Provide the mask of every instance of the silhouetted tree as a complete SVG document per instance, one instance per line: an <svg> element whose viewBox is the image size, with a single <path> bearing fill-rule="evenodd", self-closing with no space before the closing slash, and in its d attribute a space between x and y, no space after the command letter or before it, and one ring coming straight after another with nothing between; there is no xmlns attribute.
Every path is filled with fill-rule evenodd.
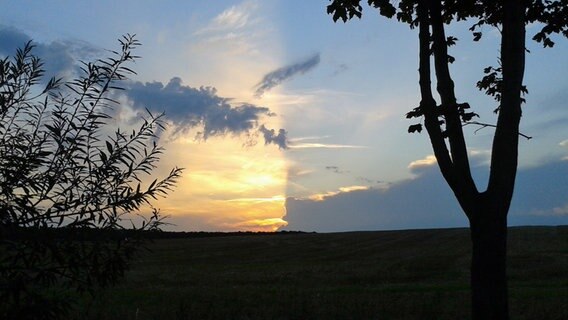
<svg viewBox="0 0 568 320"><path fill-rule="evenodd" d="M0 60L0 319L49 318L64 317L69 308L68 297L63 293L90 290L112 284L123 275L129 258L140 242L135 239L126 239L122 231L126 227L142 230L157 230L163 222L159 212L150 205L150 200L168 194L182 170L176 167L164 178L143 186L141 179L151 174L163 150L156 144L158 132L163 129L162 115L154 116L149 113L138 128L130 132L112 129L110 111L117 102L112 99L112 91L121 89L117 83L134 73L126 64L138 58L131 52L140 43L129 35L120 39L121 49L108 58L91 63L81 63L82 76L69 82L52 79L43 87L41 80L44 73L41 60L32 54L34 44L28 43L13 56ZM130 218L130 214L139 212L146 204L152 210L151 216L136 222Z"/></svg>
<svg viewBox="0 0 568 320"><path fill-rule="evenodd" d="M419 29L419 80L421 99L419 106L408 113L407 118L422 118L441 172L469 220L471 232L472 246L471 284L472 288L472 319L508 319L508 307L506 269L506 250L507 218L514 187L517 167L519 128L521 113L522 95L528 91L522 84L525 64L525 26L530 23L540 23L541 30L532 38L547 47L552 47L554 43L549 36L554 33L561 33L568 38L568 4L567 0L553 1L531 0L404 0L397 1L382 0L367 0L368 4L378 9L382 16L399 20ZM479 123L471 120L478 115L470 111L469 103L458 103L448 65L455 60L448 53L448 47L455 44L457 38L445 35L445 25L455 21L472 19L476 21L470 29L473 33L474 41L478 41L482 35L479 27L486 25L497 27L501 34L501 42L499 66L484 68L485 77L476 85L499 102L496 112L498 116L496 125L481 124L495 128L491 157L490 176L486 191L479 191L472 178L462 126L468 123ZM333 14L334 21L362 17L362 7L359 0L330 0L327 10L328 14ZM441 101L436 102L431 89L431 61L432 57L437 90ZM422 123L409 126L409 132L421 132Z"/></svg>

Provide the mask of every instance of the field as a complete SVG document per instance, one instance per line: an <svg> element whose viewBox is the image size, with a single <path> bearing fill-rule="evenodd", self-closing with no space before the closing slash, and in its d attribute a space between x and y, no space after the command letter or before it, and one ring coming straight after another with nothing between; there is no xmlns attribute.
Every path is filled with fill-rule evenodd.
<svg viewBox="0 0 568 320"><path fill-rule="evenodd" d="M429 230L311 234L238 235L219 237L167 239L156 240L149 245L150 251L140 253L123 283L113 288L99 292L94 299L85 298L76 318L85 319L469 319L469 279L470 248L468 230L464 229ZM511 319L568 319L568 226L513 228L509 231L509 276Z"/></svg>

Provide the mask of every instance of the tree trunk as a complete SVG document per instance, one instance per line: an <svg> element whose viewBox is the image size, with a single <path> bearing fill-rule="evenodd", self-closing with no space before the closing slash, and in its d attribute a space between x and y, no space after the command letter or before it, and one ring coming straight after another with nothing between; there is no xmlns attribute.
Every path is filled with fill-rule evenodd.
<svg viewBox="0 0 568 320"><path fill-rule="evenodd" d="M487 191L479 193L472 178L468 158L468 154L461 125L454 89L448 66L447 40L444 29L443 9L441 0L428 1L418 1L417 14L420 27L419 37L420 43L420 85L422 100L420 106L425 118L425 123L441 172L470 221L472 245L471 284L472 294L472 319L477 320L505 320L509 319L506 268L507 215L513 193L517 168L519 125L521 114L521 95L525 58L525 2L517 0L502 0L502 32L501 55L502 70L501 97L498 119L492 149L490 175ZM438 91L441 101L441 106L437 107L431 91L430 60L433 52ZM445 120L447 141L441 130L440 115ZM448 153L447 142L450 148Z"/></svg>
<svg viewBox="0 0 568 320"><path fill-rule="evenodd" d="M500 206L491 206L499 199L488 199L479 203L475 208L476 212L470 215L470 228L472 244L471 280L472 298L472 320L505 320L509 319L508 304L508 296L506 266L507 238L507 212L496 212Z"/></svg>

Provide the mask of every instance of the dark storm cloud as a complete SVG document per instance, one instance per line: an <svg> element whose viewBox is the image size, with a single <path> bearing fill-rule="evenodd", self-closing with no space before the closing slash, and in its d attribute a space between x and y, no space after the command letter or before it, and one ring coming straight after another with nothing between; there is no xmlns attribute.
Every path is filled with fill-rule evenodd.
<svg viewBox="0 0 568 320"><path fill-rule="evenodd" d="M425 166L419 169L417 178L394 183L385 189L372 189L341 192L320 200L287 198L286 203L286 214L284 218L289 224L283 229L327 232L357 230L373 230L454 227L468 226L467 219L460 209L449 188L443 180L436 166ZM515 193L509 215L509 225L559 225L568 223L568 162L564 161L519 171ZM485 167L476 167L477 171L486 171ZM484 176L482 172L477 172L475 176Z"/></svg>
<svg viewBox="0 0 568 320"><path fill-rule="evenodd" d="M256 97L260 97L266 92L282 83L284 81L298 74L303 74L309 71L315 67L320 63L320 54L318 53L301 62L283 67L273 71L265 75L261 81L254 87L256 88L255 95Z"/></svg>
<svg viewBox="0 0 568 320"><path fill-rule="evenodd" d="M31 53L39 57L44 64L45 74L44 81L48 81L51 77L55 77L68 79L76 76L79 70L78 60L88 61L103 51L84 42L76 41L61 41L57 40L47 44L46 43L32 42L35 47ZM17 48L23 48L26 43L32 40L30 36L23 32L13 27L5 26L0 26L0 55L5 56L14 56Z"/></svg>

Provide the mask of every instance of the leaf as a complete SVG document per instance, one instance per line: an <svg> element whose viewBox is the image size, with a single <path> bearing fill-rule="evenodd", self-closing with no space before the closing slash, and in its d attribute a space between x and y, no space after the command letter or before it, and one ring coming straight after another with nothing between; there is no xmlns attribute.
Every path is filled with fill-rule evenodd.
<svg viewBox="0 0 568 320"><path fill-rule="evenodd" d="M61 131L60 128L57 128L51 125L47 124L45 124L45 126L49 131L53 132L56 136L60 136Z"/></svg>
<svg viewBox="0 0 568 320"><path fill-rule="evenodd" d="M473 32L473 37L474 35L473 41L477 41L476 42L480 40L482 36L482 33L480 32Z"/></svg>
<svg viewBox="0 0 568 320"><path fill-rule="evenodd" d="M148 191L152 190L152 189L155 185L157 181L157 179L156 179L149 185L148 190Z"/></svg>
<svg viewBox="0 0 568 320"><path fill-rule="evenodd" d="M416 132L420 133L422 130L422 124L416 124L414 125L410 125L408 129L408 133L412 133Z"/></svg>
<svg viewBox="0 0 568 320"><path fill-rule="evenodd" d="M392 18L396 13L396 9L393 4L391 4L389 0L368 0L368 4L374 6L374 7L379 9L379 13L383 16L387 17L388 18Z"/></svg>
<svg viewBox="0 0 568 320"><path fill-rule="evenodd" d="M479 117L479 115L478 114L473 112L468 112L470 113L466 113L462 114L462 121L467 122L471 121L473 117Z"/></svg>
<svg viewBox="0 0 568 320"><path fill-rule="evenodd" d="M548 47L552 48L553 47L555 43L554 42L550 40L551 39L547 37L547 38L544 39L543 44L543 45L545 48Z"/></svg>
<svg viewBox="0 0 568 320"><path fill-rule="evenodd" d="M448 47L450 46L454 46L458 40L457 38L452 36L448 36L446 40L446 42Z"/></svg>
<svg viewBox="0 0 568 320"><path fill-rule="evenodd" d="M527 85L522 85L521 87L521 91L523 95L528 94L529 92L526 86Z"/></svg>
<svg viewBox="0 0 568 320"><path fill-rule="evenodd" d="M113 149L112 144L108 141L106 141L106 145L107 149L109 152L109 154L112 154L113 153Z"/></svg>
<svg viewBox="0 0 568 320"><path fill-rule="evenodd" d="M406 118L408 119L420 117L423 115L423 112L421 108L420 107L416 107L411 111L406 114Z"/></svg>

